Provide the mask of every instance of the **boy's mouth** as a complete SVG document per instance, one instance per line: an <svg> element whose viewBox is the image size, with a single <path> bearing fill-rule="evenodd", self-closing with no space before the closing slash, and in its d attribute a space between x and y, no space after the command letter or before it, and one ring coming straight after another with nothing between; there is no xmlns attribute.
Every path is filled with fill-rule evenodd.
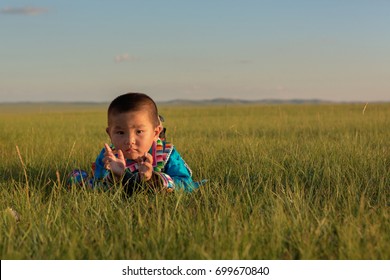
<svg viewBox="0 0 390 280"><path fill-rule="evenodd" d="M127 153L137 153L138 152L137 149L136 149L133 147L129 148L128 148L124 151Z"/></svg>

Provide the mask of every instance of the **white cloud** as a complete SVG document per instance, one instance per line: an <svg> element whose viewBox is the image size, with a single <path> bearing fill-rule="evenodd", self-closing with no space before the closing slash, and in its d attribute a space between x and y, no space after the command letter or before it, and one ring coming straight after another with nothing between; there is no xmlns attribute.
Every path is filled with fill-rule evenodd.
<svg viewBox="0 0 390 280"><path fill-rule="evenodd" d="M115 60L116 63L126 62L127 61L131 61L135 60L135 57L131 56L127 53L123 53L125 54L116 55L114 60Z"/></svg>
<svg viewBox="0 0 390 280"><path fill-rule="evenodd" d="M47 8L39 7L8 7L0 9L0 14L11 15L38 15L43 14L48 12L48 10Z"/></svg>

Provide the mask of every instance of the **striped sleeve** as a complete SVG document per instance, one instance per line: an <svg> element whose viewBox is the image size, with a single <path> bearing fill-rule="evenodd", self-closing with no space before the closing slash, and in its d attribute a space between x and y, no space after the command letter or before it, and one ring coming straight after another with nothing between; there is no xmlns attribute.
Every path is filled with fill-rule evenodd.
<svg viewBox="0 0 390 280"><path fill-rule="evenodd" d="M156 175L160 178L160 182L162 182L164 190L165 188L167 192L171 192L174 191L175 187L175 185L174 181L168 174L161 172L155 172Z"/></svg>

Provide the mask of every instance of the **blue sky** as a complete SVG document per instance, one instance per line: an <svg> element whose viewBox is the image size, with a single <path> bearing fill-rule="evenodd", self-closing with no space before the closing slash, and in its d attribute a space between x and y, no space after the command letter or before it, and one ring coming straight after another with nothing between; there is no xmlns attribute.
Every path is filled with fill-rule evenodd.
<svg viewBox="0 0 390 280"><path fill-rule="evenodd" d="M390 101L390 0L225 0L132 0L28 1L2 0L0 6L0 102L33 101L109 101L117 95L131 91L145 92L158 101L180 98L199 99L224 97L229 98L256 99L275 98L279 99L312 98L336 101Z"/></svg>

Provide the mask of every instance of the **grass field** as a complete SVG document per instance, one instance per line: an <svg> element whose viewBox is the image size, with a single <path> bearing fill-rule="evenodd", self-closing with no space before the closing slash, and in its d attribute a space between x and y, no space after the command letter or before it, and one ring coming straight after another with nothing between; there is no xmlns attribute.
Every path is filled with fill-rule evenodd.
<svg viewBox="0 0 390 280"><path fill-rule="evenodd" d="M75 168L88 169L108 138L105 133L106 121L106 106L68 105L0 105L0 203L1 207L0 230L0 259L301 259L390 259L390 104L369 104L364 110L364 104L290 105L169 106L161 106L160 111L166 120L167 135L192 169L196 180L206 178L210 181L200 189L190 194L179 192L168 194L138 194L129 199L123 198L120 190L109 192L92 191L80 188L68 190L63 186L68 172Z"/></svg>

